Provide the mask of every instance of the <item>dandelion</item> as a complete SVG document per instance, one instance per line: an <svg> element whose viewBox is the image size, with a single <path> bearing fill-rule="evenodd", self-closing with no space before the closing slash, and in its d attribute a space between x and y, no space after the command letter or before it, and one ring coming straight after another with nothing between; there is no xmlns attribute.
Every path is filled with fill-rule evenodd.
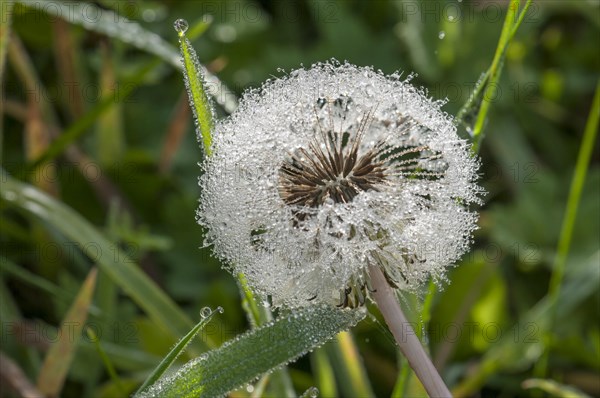
<svg viewBox="0 0 600 398"><path fill-rule="evenodd" d="M205 160L198 221L207 228L207 240L233 273L243 273L253 288L278 306L297 307L317 301L345 307L362 306L369 295L376 301L398 344L430 396L451 396L405 317L392 289L415 291L428 279L443 280L445 271L467 250L476 222L476 214L468 210L468 205L479 201L476 180L477 161L472 157L468 143L458 137L451 117L440 110L443 102L430 99L398 74L387 76L370 68L330 62L294 71L282 78L268 81L260 88L246 92L237 111L229 118L217 123L213 133L212 155Z"/></svg>
<svg viewBox="0 0 600 398"><path fill-rule="evenodd" d="M414 292L430 277L443 281L445 269L459 259L468 247L477 216L466 207L479 199L476 181L477 161L471 156L467 142L458 137L451 117L440 110L443 102L429 99L399 74L387 76L370 68L332 62L294 71L282 78L266 82L262 87L245 93L238 109L230 118L218 122L213 133L213 154L205 161L198 221L207 228L207 240L233 273L243 273L251 286L264 296L270 296L274 305L301 306L316 301L351 307L361 306L372 289L369 267L379 268L390 286Z"/></svg>

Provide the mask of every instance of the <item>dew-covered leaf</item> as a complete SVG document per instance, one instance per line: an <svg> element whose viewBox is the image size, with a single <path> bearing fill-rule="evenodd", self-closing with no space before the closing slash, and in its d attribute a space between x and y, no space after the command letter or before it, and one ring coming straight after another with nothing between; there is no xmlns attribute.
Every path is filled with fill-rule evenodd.
<svg viewBox="0 0 600 398"><path fill-rule="evenodd" d="M140 396L147 397L209 397L222 395L254 379L295 359L332 338L339 332L351 328L365 316L364 310L345 310L324 305L315 305L298 309L283 315L267 325L251 331L225 344L221 347L189 362L173 375L160 381Z"/></svg>
<svg viewBox="0 0 600 398"><path fill-rule="evenodd" d="M210 155L212 142L211 135L213 127L214 112L206 92L205 74L195 51L186 36L188 25L185 20L179 19L174 24L175 28L178 33L183 65L183 72L185 84L191 108L193 112L196 126L198 139L203 142L205 154Z"/></svg>
<svg viewBox="0 0 600 398"><path fill-rule="evenodd" d="M182 338L177 343L173 348L148 377L138 390L138 393L141 392L151 385L156 382L173 363L177 358L185 349L190 342L203 328L211 319L216 312L222 313L223 309L219 306L216 311L212 311L206 306L201 312L202 319Z"/></svg>
<svg viewBox="0 0 600 398"><path fill-rule="evenodd" d="M81 26L85 29L106 35L124 42L146 52L153 54L166 61L176 68L181 68L180 58L176 49L157 34L146 29L136 22L106 9L102 9L91 3L52 1L52 6L47 6L45 2L30 0L21 0L17 2L24 5L63 19L70 23ZM237 107L236 96L216 77L203 68L207 80L214 89L214 98L229 114ZM199 24L194 25L192 34L196 36L202 33L203 26L208 21L204 21ZM95 15L94 19L88 16Z"/></svg>

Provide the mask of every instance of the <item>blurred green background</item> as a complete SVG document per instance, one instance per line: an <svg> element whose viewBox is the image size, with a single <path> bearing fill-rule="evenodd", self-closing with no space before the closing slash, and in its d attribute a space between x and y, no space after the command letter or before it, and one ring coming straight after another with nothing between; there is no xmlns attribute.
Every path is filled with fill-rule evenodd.
<svg viewBox="0 0 600 398"><path fill-rule="evenodd" d="M413 82L428 89L431 97L448 99L445 111L456 115L493 59L508 1L307 1L192 1L99 1L77 8L52 2L2 3L2 40L8 47L2 81L2 167L9 176L38 187L77 212L108 239L107 247L90 238L75 239L60 231L74 227L70 220L42 221L5 198L1 203L0 237L2 266L0 277L1 354L35 385L45 357L98 252L110 250L115 262L126 260L151 278L196 322L200 308L221 306L226 310L200 337L217 345L249 329L235 280L203 246L203 232L194 219L199 193L197 183L202 152L195 135L180 70L154 53L162 48L153 33L177 47L173 21L180 17L202 30L192 42L203 64L237 95L291 69L334 58L360 65L371 65L387 73L398 70L417 74ZM501 82L493 99L481 147L481 182L487 191L472 251L448 275L449 283L432 297L431 319L421 319L423 297L405 296L405 303L419 330L423 323L432 357L449 385L458 395L487 397L546 396L531 379L546 380L545 389L561 396L570 388L592 396L600 396L600 160L597 142L590 162L566 264L566 271L556 305L549 304L548 292L570 185L600 70L600 2L577 0L534 1L507 50ZM60 396L117 396L134 391L178 338L157 325L131 294L101 271L86 321L100 339L100 351L86 333L79 341ZM298 394L315 385L341 397L361 396L353 388L348 368L363 367L374 396L391 396L401 367L395 346L373 307L374 318L368 318L351 331L359 356L348 363L353 346L330 344L290 365L290 374ZM424 396L415 377L409 379L407 396ZM0 394L19 397L3 379ZM115 373L111 378L100 352L106 352ZM231 394L249 397L251 386ZM331 375L323 371L321 360L331 365ZM234 95L219 93L219 99L232 100ZM228 113L218 105L219 118ZM45 161L32 166L42 154ZM6 378L7 361L0 374ZM467 137L465 124L459 132Z"/></svg>

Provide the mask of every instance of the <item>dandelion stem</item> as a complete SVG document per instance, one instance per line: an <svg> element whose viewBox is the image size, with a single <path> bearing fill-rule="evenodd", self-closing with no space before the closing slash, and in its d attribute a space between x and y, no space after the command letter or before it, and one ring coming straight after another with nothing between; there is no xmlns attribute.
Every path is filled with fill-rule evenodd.
<svg viewBox="0 0 600 398"><path fill-rule="evenodd" d="M421 382L430 397L451 397L451 394L424 349L414 330L408 322L392 289L388 284L380 268L376 266L370 266L370 273L372 284L374 289L373 296L400 349L407 359L411 367Z"/></svg>

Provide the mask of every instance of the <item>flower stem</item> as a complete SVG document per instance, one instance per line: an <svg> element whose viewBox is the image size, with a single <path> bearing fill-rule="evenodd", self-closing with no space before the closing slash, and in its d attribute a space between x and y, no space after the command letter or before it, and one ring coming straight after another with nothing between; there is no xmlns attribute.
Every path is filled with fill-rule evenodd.
<svg viewBox="0 0 600 398"><path fill-rule="evenodd" d="M451 394L422 346L421 342L408 322L392 289L387 282L380 268L376 266L371 266L369 271L373 287L375 290L372 294L390 330L394 336L399 347L430 397L451 397Z"/></svg>

